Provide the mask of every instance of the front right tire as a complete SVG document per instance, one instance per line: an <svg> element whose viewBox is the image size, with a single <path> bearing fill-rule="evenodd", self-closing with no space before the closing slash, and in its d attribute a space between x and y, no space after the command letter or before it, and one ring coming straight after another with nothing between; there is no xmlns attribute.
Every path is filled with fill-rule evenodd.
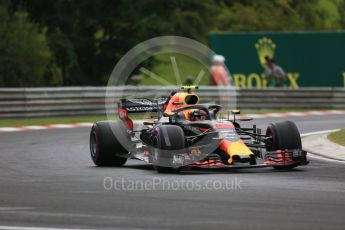
<svg viewBox="0 0 345 230"><path fill-rule="evenodd" d="M271 123L268 127L265 134L272 137L270 141L266 144L266 149L269 151L281 150L290 149L302 149L302 145L300 133L295 123L291 121L282 121L284 122L279 122ZM294 168L298 166L297 164L293 164L291 165L284 165L274 166L275 169L284 170L290 169Z"/></svg>

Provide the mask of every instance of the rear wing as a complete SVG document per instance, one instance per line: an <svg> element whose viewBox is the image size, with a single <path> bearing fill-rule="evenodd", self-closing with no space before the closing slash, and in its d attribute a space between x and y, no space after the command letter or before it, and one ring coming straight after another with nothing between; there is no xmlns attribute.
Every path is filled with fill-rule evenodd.
<svg viewBox="0 0 345 230"><path fill-rule="evenodd" d="M119 112L123 111L124 110L128 113L137 113L154 112L163 111L164 109L164 105L168 102L168 98L162 98L154 99L153 101L148 99L142 98L139 98L135 99L120 99L120 101L118 105Z"/></svg>
<svg viewBox="0 0 345 230"><path fill-rule="evenodd" d="M136 113L155 112L159 113L163 111L164 111L166 104L169 100L169 98L162 98L154 99L153 101L148 99L143 98L139 98L137 99L120 99L119 103L118 104L118 113L119 117L123 122L126 127L129 131L133 131L134 126L133 122L128 116L129 113Z"/></svg>

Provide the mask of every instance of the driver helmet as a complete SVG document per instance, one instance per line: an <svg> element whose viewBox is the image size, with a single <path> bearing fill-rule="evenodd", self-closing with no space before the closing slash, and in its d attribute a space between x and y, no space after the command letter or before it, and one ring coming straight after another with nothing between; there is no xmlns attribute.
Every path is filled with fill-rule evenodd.
<svg viewBox="0 0 345 230"><path fill-rule="evenodd" d="M199 121L206 120L206 112L202 110L198 109L195 109L189 112L189 120L192 121Z"/></svg>

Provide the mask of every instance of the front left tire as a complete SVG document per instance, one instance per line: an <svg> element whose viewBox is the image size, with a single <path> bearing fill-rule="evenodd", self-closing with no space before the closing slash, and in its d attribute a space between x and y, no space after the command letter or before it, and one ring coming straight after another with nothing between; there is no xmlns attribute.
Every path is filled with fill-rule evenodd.
<svg viewBox="0 0 345 230"><path fill-rule="evenodd" d="M95 165L100 166L121 166L125 164L127 160L126 155L129 152L122 145L114 134L113 130L116 131L120 130L125 134L127 134L124 125L117 121L101 121L95 123L92 127L90 134L90 149L91 157Z"/></svg>
<svg viewBox="0 0 345 230"><path fill-rule="evenodd" d="M178 173L181 168L173 166L173 159L175 154L185 149L185 136L183 130L179 126L171 125L161 125L156 128L154 136L153 147L154 160L153 165L156 171L160 173Z"/></svg>

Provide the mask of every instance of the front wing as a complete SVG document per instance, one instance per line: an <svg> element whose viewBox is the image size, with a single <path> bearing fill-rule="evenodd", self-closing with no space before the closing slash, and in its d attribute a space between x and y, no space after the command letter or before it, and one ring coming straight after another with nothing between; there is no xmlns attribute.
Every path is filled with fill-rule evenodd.
<svg viewBox="0 0 345 230"><path fill-rule="evenodd" d="M270 151L266 152L263 159L257 159L262 162L257 162L257 164L250 165L241 163L229 165L225 164L213 154L201 161L197 161L187 166L190 167L207 168L251 168L266 167L283 166L302 165L306 165L310 163L307 160L307 152L299 149L296 150L284 150Z"/></svg>

